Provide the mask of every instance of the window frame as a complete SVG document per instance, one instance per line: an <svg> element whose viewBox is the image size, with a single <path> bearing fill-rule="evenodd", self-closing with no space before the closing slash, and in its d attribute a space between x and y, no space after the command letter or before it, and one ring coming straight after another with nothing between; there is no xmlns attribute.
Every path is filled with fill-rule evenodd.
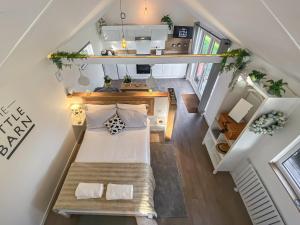
<svg viewBox="0 0 300 225"><path fill-rule="evenodd" d="M285 168L283 164L284 162L296 152L300 150L300 136L297 137L292 143L283 150L272 160L271 160L269 164L288 193L293 202L300 213L300 189L299 187L289 173Z"/></svg>

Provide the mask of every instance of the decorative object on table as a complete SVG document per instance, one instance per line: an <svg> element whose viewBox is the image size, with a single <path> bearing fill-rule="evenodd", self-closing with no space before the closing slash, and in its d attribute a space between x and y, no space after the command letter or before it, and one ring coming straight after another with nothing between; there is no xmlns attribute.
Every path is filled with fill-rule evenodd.
<svg viewBox="0 0 300 225"><path fill-rule="evenodd" d="M107 88L111 87L111 85L112 79L107 75L105 75L104 78L104 87Z"/></svg>
<svg viewBox="0 0 300 225"><path fill-rule="evenodd" d="M132 80L131 76L126 74L123 79L123 83L131 83L132 81Z"/></svg>
<svg viewBox="0 0 300 225"><path fill-rule="evenodd" d="M251 53L247 49L243 49L239 48L240 49L234 49L229 51L222 54L221 68L220 72L228 71L232 71L233 69L233 76L231 81L229 85L229 87L233 88L234 87L236 83L238 78L243 70L245 69L247 65L250 61L250 57ZM233 62L227 63L228 58L233 58L234 60Z"/></svg>
<svg viewBox="0 0 300 225"><path fill-rule="evenodd" d="M250 126L249 130L255 133L256 134L267 134L271 136L275 133L275 131L280 129L283 128L287 121L287 119L284 113L279 111L273 111L269 113L267 113L262 115L253 122Z"/></svg>
<svg viewBox="0 0 300 225"><path fill-rule="evenodd" d="M58 52L50 54L48 57L53 63L54 64L57 66L58 70L62 70L63 68L63 66L71 68L71 63L67 64L64 64L62 61L62 59L65 59L69 61L70 62L74 60L75 59L86 59L88 55L86 54L75 52L69 52L71 53L64 51L58 51Z"/></svg>
<svg viewBox="0 0 300 225"><path fill-rule="evenodd" d="M268 80L267 83L269 83L263 86L267 88L267 92L272 95L279 97L282 97L282 93L285 93L286 92L284 88L285 85L288 85L288 83L282 81L284 80L281 79L276 81L272 80Z"/></svg>
<svg viewBox="0 0 300 225"><path fill-rule="evenodd" d="M74 103L70 105L71 113L71 117L72 125L77 126L82 126L85 120L85 109L84 105L76 103Z"/></svg>
<svg viewBox="0 0 300 225"><path fill-rule="evenodd" d="M167 15L166 15L161 18L161 22L168 25L170 32L172 29L174 24L169 14Z"/></svg>
<svg viewBox="0 0 300 225"><path fill-rule="evenodd" d="M101 17L96 23L96 28L97 32L99 35L100 37L102 33L102 27L107 25L106 20L105 22L104 18Z"/></svg>
<svg viewBox="0 0 300 225"><path fill-rule="evenodd" d="M226 154L230 148L230 146L226 143L218 143L216 146L217 151L223 154Z"/></svg>
<svg viewBox="0 0 300 225"><path fill-rule="evenodd" d="M249 111L253 106L252 104L251 104L243 98L242 97L239 101L228 114L235 122L240 123L243 118L247 115Z"/></svg>
<svg viewBox="0 0 300 225"><path fill-rule="evenodd" d="M267 76L266 74L256 70L252 70L252 71L249 75L249 76L253 82L258 83L258 84Z"/></svg>

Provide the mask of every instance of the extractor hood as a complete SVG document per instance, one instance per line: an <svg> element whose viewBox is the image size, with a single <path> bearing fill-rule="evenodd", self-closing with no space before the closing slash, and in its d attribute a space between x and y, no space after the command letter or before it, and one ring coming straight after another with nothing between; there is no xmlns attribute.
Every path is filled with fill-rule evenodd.
<svg viewBox="0 0 300 225"><path fill-rule="evenodd" d="M151 37L149 36L141 36L139 37L135 37L136 45L136 54L139 55L150 55L151 53Z"/></svg>

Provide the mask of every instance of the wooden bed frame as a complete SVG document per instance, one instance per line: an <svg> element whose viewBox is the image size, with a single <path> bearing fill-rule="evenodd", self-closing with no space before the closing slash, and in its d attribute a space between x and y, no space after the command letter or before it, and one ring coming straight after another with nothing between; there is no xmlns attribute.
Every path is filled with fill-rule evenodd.
<svg viewBox="0 0 300 225"><path fill-rule="evenodd" d="M67 97L71 99L84 104L96 104L103 105L120 103L121 104L131 104L135 105L140 104L145 104L147 105L148 113L149 117L154 115L154 109L155 97L169 97L169 93L167 92L115 92L111 93L105 92L97 92L85 93L79 92L81 93L74 93L72 94Z"/></svg>

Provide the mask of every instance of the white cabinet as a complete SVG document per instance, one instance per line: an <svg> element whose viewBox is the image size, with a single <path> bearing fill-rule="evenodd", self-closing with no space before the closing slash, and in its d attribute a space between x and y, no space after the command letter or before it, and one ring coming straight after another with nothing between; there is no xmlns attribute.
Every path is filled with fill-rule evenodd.
<svg viewBox="0 0 300 225"><path fill-rule="evenodd" d="M121 30L117 30L113 29L114 30L103 30L103 37L104 41L120 41L122 39L122 35Z"/></svg>
<svg viewBox="0 0 300 225"><path fill-rule="evenodd" d="M155 29L155 28L151 30L151 39L152 41L163 40L167 40L168 34L168 30L169 32L168 28L166 29Z"/></svg>
<svg viewBox="0 0 300 225"><path fill-rule="evenodd" d="M163 76L163 64L156 64L152 66L152 76L155 78L159 78Z"/></svg>
<svg viewBox="0 0 300 225"><path fill-rule="evenodd" d="M184 78L186 76L187 64L163 64L163 67L162 78Z"/></svg>

